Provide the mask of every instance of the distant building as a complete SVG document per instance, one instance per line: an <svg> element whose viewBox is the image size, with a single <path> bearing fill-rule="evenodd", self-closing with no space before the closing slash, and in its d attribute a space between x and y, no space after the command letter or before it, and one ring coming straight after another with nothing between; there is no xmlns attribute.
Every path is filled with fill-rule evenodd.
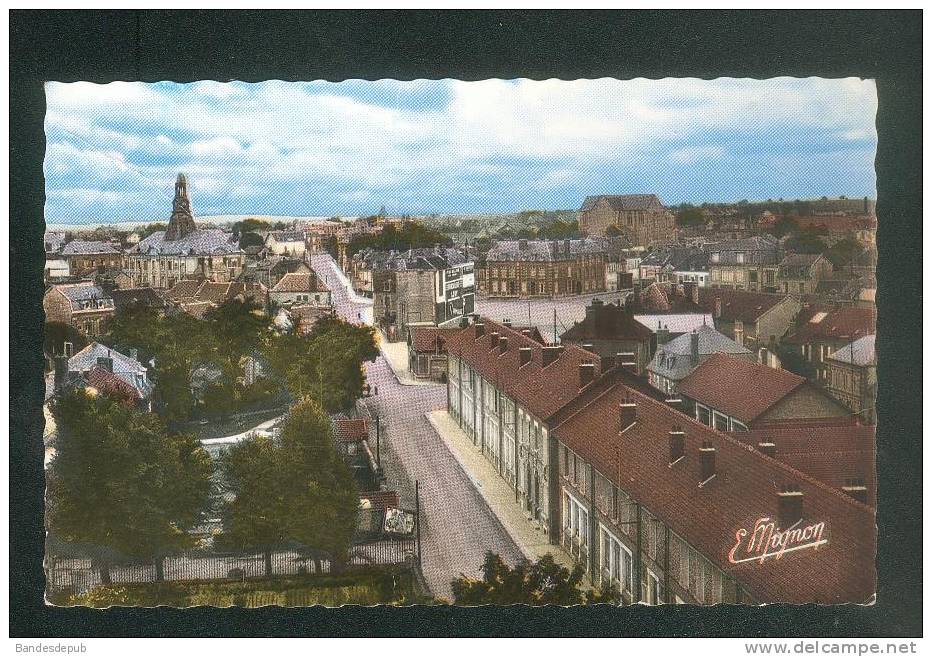
<svg viewBox="0 0 932 657"><path fill-rule="evenodd" d="M165 303L161 296L152 288L148 287L134 288L114 289L111 293L115 308L117 314L121 313L133 308L148 308L161 313L165 308Z"/></svg>
<svg viewBox="0 0 932 657"><path fill-rule="evenodd" d="M405 339L407 327L412 324L430 323L437 325L469 315L475 310L475 280L474 265L458 249L436 247L398 252L368 251L357 255L360 266L371 273L373 302L373 316L378 324L383 327L390 342Z"/></svg>
<svg viewBox="0 0 932 657"><path fill-rule="evenodd" d="M54 281L58 281L70 277L70 269L68 261L63 258L51 258L47 257L45 262L44 273L44 278L47 282Z"/></svg>
<svg viewBox="0 0 932 657"><path fill-rule="evenodd" d="M314 271L306 273L286 273L269 292L269 297L272 302L280 306L285 305L310 305L329 308L332 302L330 291Z"/></svg>
<svg viewBox="0 0 932 657"><path fill-rule="evenodd" d="M873 424L877 421L875 412L877 383L876 368L875 335L866 335L834 351L825 361L826 377L824 381L826 391L852 411L865 423Z"/></svg>
<svg viewBox="0 0 932 657"><path fill-rule="evenodd" d="M653 194L633 194L631 195L603 195L586 197L579 211L579 227L584 234L601 237L616 231L625 236L634 246L647 246L656 242L666 242L675 238L675 222L673 213L663 207L658 197ZM609 230L612 226L614 231Z"/></svg>
<svg viewBox="0 0 932 657"><path fill-rule="evenodd" d="M280 231L271 231L266 235L265 245L272 254L288 256L294 258L303 258L306 250L306 244L304 232L296 230L284 230Z"/></svg>
<svg viewBox="0 0 932 657"><path fill-rule="evenodd" d="M694 246L682 247L659 248L645 255L640 261L638 266L640 279L644 282L651 280L658 282L687 283L694 283L699 287L708 287L710 278L709 267L709 253L704 249Z"/></svg>
<svg viewBox="0 0 932 657"><path fill-rule="evenodd" d="M860 338L876 334L876 309L872 307L858 307L848 306L833 308L824 308L813 306L800 313L794 330L784 339L785 343L799 349L802 360L812 368L812 375L815 380L826 384L828 377L827 359L839 350Z"/></svg>
<svg viewBox="0 0 932 657"><path fill-rule="evenodd" d="M756 352L760 361L764 362L773 352L792 325L801 307L798 299L787 296L718 288L699 290L699 303L703 310L712 314L716 329L728 337ZM768 362L775 366L779 363Z"/></svg>
<svg viewBox="0 0 932 657"><path fill-rule="evenodd" d="M103 333L105 324L115 313L113 299L99 286L89 281L85 282L51 285L42 299L47 322L59 322L71 325L88 337L92 337Z"/></svg>
<svg viewBox="0 0 932 657"><path fill-rule="evenodd" d="M243 282L217 282L201 280L182 280L177 283L169 290L163 294L163 299L169 307L175 308L201 319L205 313L231 299L249 300L264 311L268 308L268 290L261 283Z"/></svg>
<svg viewBox="0 0 932 657"><path fill-rule="evenodd" d="M441 328L431 325L417 326L413 325L408 327L408 335L407 339L409 360L409 371L415 378L445 381L447 373L447 359L446 342L450 335L460 330L459 328Z"/></svg>
<svg viewBox="0 0 932 657"><path fill-rule="evenodd" d="M777 281L777 274L782 255L779 242L769 234L737 240L730 240L709 245L709 266L711 287L774 293L778 292Z"/></svg>
<svg viewBox="0 0 932 657"><path fill-rule="evenodd" d="M583 239L547 240L505 240L496 242L486 255L484 266L479 269L478 276L479 294L495 298L515 298L554 297L606 292L606 268L609 257L610 244L606 240L587 238Z"/></svg>
<svg viewBox="0 0 932 657"><path fill-rule="evenodd" d="M117 392L129 386L139 400L149 400L152 394L153 386L148 377L148 370L138 359L134 349L126 355L99 343L93 342L67 360L67 372L78 373L94 387L105 387ZM114 385L111 379L114 375L123 383Z"/></svg>
<svg viewBox="0 0 932 657"><path fill-rule="evenodd" d="M656 339L653 331L635 318L627 309L614 304L607 304L596 298L586 307L584 320L576 323L560 336L561 344L574 344L598 355L603 363L614 362L621 353L632 354L636 373L643 374L656 347Z"/></svg>
<svg viewBox="0 0 932 657"><path fill-rule="evenodd" d="M698 329L682 335L659 346L647 368L650 385L667 394L675 395L679 382L690 374L713 354L722 353L728 354L751 361L756 361L756 355L747 348L715 330L711 325L703 325Z"/></svg>
<svg viewBox="0 0 932 657"><path fill-rule="evenodd" d="M100 268L118 268L122 266L123 255L119 248L108 242L98 241L73 240L64 245L61 249L61 257L68 262L71 275L81 275Z"/></svg>
<svg viewBox="0 0 932 657"><path fill-rule="evenodd" d="M832 275L833 271L833 264L821 254L787 254L779 264L777 277L778 287L782 293L799 297L815 293L821 280Z"/></svg>
<svg viewBox="0 0 932 657"><path fill-rule="evenodd" d="M201 278L216 282L228 282L234 280L244 268L245 255L233 235L219 229L198 229L194 222L188 191L188 183L184 174L179 174L175 187L173 209L167 230L154 232L129 250L126 256L126 268L133 279L135 286L148 286L166 290L182 279Z"/></svg>
<svg viewBox="0 0 932 657"><path fill-rule="evenodd" d="M788 419L842 418L848 414L847 409L802 377L782 369L777 369L726 354L714 354L680 382L678 391L684 402L687 411L701 423L721 431L748 431L761 422Z"/></svg>

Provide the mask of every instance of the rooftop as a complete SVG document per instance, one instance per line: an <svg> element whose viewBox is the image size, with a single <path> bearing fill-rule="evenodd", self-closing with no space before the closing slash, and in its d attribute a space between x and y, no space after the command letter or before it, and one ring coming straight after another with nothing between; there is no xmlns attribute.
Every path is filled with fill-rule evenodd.
<svg viewBox="0 0 932 657"><path fill-rule="evenodd" d="M875 590L875 520L873 510L819 481L751 448L732 437L704 426L662 403L621 384L595 394L586 393L572 405L576 410L553 430L553 434L606 478L618 484L651 513L762 602L868 603ZM791 485L803 493L803 524L825 523L827 543L817 549L799 551L760 563L757 559L736 564L728 560L739 528L751 532L758 518L777 518L779 489ZM715 448L715 477L704 482L700 474L699 449L705 446ZM685 457L671 464L668 433L676 427L684 432ZM619 424L619 404L626 402L636 403L636 422L622 433Z"/></svg>
<svg viewBox="0 0 932 657"><path fill-rule="evenodd" d="M129 253L145 255L216 255L231 254L240 252L237 239L232 234L219 229L198 229L175 240L165 240L166 231L157 231L139 242Z"/></svg>
<svg viewBox="0 0 932 657"><path fill-rule="evenodd" d="M624 339L649 340L652 336L652 331L641 323L635 320L634 316L618 305L604 303L600 300L594 300L586 309L586 314L583 320L576 323L560 336L561 341L578 342L589 340L611 340Z"/></svg>
<svg viewBox="0 0 932 657"><path fill-rule="evenodd" d="M585 254L607 253L610 249L610 244L607 240L599 238L587 238L583 239L547 240L528 240L524 239L496 241L485 257L487 262L506 261L552 261L575 258Z"/></svg>
<svg viewBox="0 0 932 657"><path fill-rule="evenodd" d="M433 353L438 350L441 353L446 353L446 342L449 336L459 332L459 328L441 328L434 326L416 326L411 329L411 345L415 352L422 353Z"/></svg>
<svg viewBox="0 0 932 657"><path fill-rule="evenodd" d="M685 333L700 329L704 325L714 325L712 315L708 313L665 313L663 314L635 314L634 319L655 333L661 330L666 330L670 333Z"/></svg>
<svg viewBox="0 0 932 657"><path fill-rule="evenodd" d="M117 255L121 251L108 242L98 241L74 240L65 244L61 249L62 256L77 255L89 255L112 254Z"/></svg>
<svg viewBox="0 0 932 657"><path fill-rule="evenodd" d="M355 442L368 439L368 425L366 420L362 418L339 418L334 421L334 435L339 442Z"/></svg>
<svg viewBox="0 0 932 657"><path fill-rule="evenodd" d="M784 341L791 344L804 344L822 339L839 339L856 340L857 338L875 334L876 320L876 309L868 307L848 306L824 309L814 306L799 315L797 328Z"/></svg>
<svg viewBox="0 0 932 657"><path fill-rule="evenodd" d="M714 354L680 382L679 391L691 399L736 418L746 424L752 422L792 392L806 383L805 378L782 369L777 369L724 354Z"/></svg>
<svg viewBox="0 0 932 657"><path fill-rule="evenodd" d="M751 351L716 330L710 325L703 325L694 332L686 333L664 344L659 346L647 369L673 381L681 380L691 372L698 364L691 361L693 334L697 337L699 358L717 353L738 354L751 354Z"/></svg>
<svg viewBox="0 0 932 657"><path fill-rule="evenodd" d="M612 209L618 211L641 210L655 210L662 209L662 205L659 198L656 194L626 194L624 195L595 195L586 197L580 209L583 212L593 209L597 203L604 200L610 205Z"/></svg>
<svg viewBox="0 0 932 657"><path fill-rule="evenodd" d="M293 272L285 274L271 290L273 292L295 293L308 292L326 292L328 289L314 272Z"/></svg>
<svg viewBox="0 0 932 657"><path fill-rule="evenodd" d="M838 349L827 358L838 362L850 364L861 367L876 364L875 342L875 335L866 335Z"/></svg>
<svg viewBox="0 0 932 657"><path fill-rule="evenodd" d="M733 322L737 320L747 323L756 323L761 316L788 298L782 295L770 294L739 290L732 290L720 288L710 288L704 287L699 289L699 303L706 311L714 314L716 310L716 299L720 300L721 319L727 322Z"/></svg>

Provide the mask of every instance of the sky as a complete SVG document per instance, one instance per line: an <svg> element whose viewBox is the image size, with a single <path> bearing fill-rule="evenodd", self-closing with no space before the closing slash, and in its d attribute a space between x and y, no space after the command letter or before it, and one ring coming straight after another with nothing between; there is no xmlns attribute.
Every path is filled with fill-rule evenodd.
<svg viewBox="0 0 932 657"><path fill-rule="evenodd" d="M168 220L176 173L187 173L195 215L353 216L374 213L383 205L389 213L491 213L538 209L576 209L589 194L656 193L666 204L875 195L876 95L874 81L855 79L779 78L768 80L733 79L593 80L491 80L471 82L453 80L226 83L47 83L46 221L67 224Z"/></svg>

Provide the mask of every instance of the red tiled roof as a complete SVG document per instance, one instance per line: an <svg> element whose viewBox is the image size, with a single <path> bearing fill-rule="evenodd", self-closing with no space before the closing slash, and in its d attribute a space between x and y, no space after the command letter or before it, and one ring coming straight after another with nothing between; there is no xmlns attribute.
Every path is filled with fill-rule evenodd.
<svg viewBox="0 0 932 657"><path fill-rule="evenodd" d="M334 434L339 441L346 442L356 442L368 438L368 425L366 420L362 418L345 419L341 418L334 421Z"/></svg>
<svg viewBox="0 0 932 657"><path fill-rule="evenodd" d="M447 352L460 358L493 382L510 397L543 422L575 397L580 391L579 365L593 362L595 378L601 375L600 357L574 345L567 345L553 362L543 367L543 345L517 330L483 318L485 327L483 336L477 337L476 325L459 330L447 339ZM491 347L491 335L494 331L508 339L507 351L502 353L500 349ZM519 347L531 347L531 360L522 366L519 359Z"/></svg>
<svg viewBox="0 0 932 657"><path fill-rule="evenodd" d="M170 289L165 292L163 296L167 300L174 301L186 298L194 297L197 293L200 287L204 282L203 280L188 279L179 281Z"/></svg>
<svg viewBox="0 0 932 657"><path fill-rule="evenodd" d="M322 283L314 272L291 272L284 275L272 289L273 292L304 292L327 291L327 287Z"/></svg>
<svg viewBox="0 0 932 657"><path fill-rule="evenodd" d="M456 333L461 329L453 328L440 328L433 326L420 326L412 328L412 346L417 353L434 353L438 348L438 339L440 353L446 353L446 341L449 336Z"/></svg>
<svg viewBox="0 0 932 657"><path fill-rule="evenodd" d="M399 508L400 504L399 494L395 491L366 491L359 494L360 500L368 500L373 510L383 511L388 508Z"/></svg>
<svg viewBox="0 0 932 657"><path fill-rule="evenodd" d="M808 309L805 314L801 314L796 331L783 340L791 344L805 344L815 341L830 339L845 339L850 342L866 335L874 334L876 329L876 312L875 308L852 306L844 306L825 310L814 308Z"/></svg>
<svg viewBox="0 0 932 657"><path fill-rule="evenodd" d="M785 296L738 290L731 290L720 288L699 288L699 305L706 311L714 314L716 307L716 299L721 299L721 319L728 322L733 322L737 320L748 323L755 323L763 315L786 298Z"/></svg>
<svg viewBox="0 0 932 657"><path fill-rule="evenodd" d="M89 385L107 394L110 394L128 401L141 399L141 393L137 388L119 376L100 366L96 365L87 372L87 380Z"/></svg>
<svg viewBox="0 0 932 657"><path fill-rule="evenodd" d="M805 378L782 369L777 369L724 354L714 354L680 382L678 389L680 393L696 401L727 414L745 423L751 422L806 382Z"/></svg>
<svg viewBox="0 0 932 657"><path fill-rule="evenodd" d="M553 435L637 500L652 514L737 581L759 601L795 603L860 603L868 601L875 590L875 521L873 509L773 458L751 449L731 436L707 427L621 384L602 392L586 393L572 405L578 410L553 430ZM752 531L757 518L778 516L777 492L785 486L796 486L803 494L803 524L824 522L828 543L816 549L802 550L774 559L733 564L727 559L740 528ZM707 440L715 450L715 476L701 487L698 451ZM671 466L668 433L677 424L685 433L685 458ZM619 403L636 402L637 422L623 433L619 431Z"/></svg>

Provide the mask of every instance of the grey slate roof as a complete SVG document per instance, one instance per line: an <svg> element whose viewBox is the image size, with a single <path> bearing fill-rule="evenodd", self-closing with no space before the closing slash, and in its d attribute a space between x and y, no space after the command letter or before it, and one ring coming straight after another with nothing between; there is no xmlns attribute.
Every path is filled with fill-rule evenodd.
<svg viewBox="0 0 932 657"><path fill-rule="evenodd" d="M799 254L793 253L786 256L780 263L778 271L778 275L782 278L787 279L806 279L810 277L812 266L820 259L824 257L820 254Z"/></svg>
<svg viewBox="0 0 932 657"><path fill-rule="evenodd" d="M302 232L293 230L283 230L279 231L269 231L269 237L274 237L275 240L279 242L304 242L304 235Z"/></svg>
<svg viewBox="0 0 932 657"><path fill-rule="evenodd" d="M74 255L107 254L118 254L121 252L112 245L106 242L98 241L73 240L64 245L61 252L63 256Z"/></svg>
<svg viewBox="0 0 932 657"><path fill-rule="evenodd" d="M716 330L710 325L701 325L696 332L699 339L698 346L699 362L693 364L691 360L691 349L692 333L685 333L665 344L659 346L651 362L648 366L649 370L671 380L678 381L686 377L697 367L704 357L716 353L741 354L751 354L751 351Z"/></svg>
<svg viewBox="0 0 932 657"><path fill-rule="evenodd" d="M774 265L779 263L781 259L780 245L777 239L769 235L763 235L743 239L729 240L708 245L709 254L719 253L719 259L717 263L710 256L710 265ZM738 263L736 257L739 252L744 254L744 263Z"/></svg>
<svg viewBox="0 0 932 657"><path fill-rule="evenodd" d="M612 208L617 211L658 209L662 207L660 200L655 194L628 194L624 195L603 195L587 196L581 206L580 211L589 211L601 200L606 200Z"/></svg>
<svg viewBox="0 0 932 657"><path fill-rule="evenodd" d="M113 361L113 372L118 376L135 387L144 397L148 397L152 390L152 386L148 381L146 376L147 368L138 361L97 342L93 342L68 360L68 368L70 372L78 372L85 374L98 364L98 358L110 357Z"/></svg>
<svg viewBox="0 0 932 657"><path fill-rule="evenodd" d="M486 255L486 262L505 261L552 261L575 258L583 254L607 253L610 248L610 244L607 240L598 238L586 238L584 239L554 240L504 240L496 242Z"/></svg>
<svg viewBox="0 0 932 657"><path fill-rule="evenodd" d="M165 231L158 231L141 241L129 252L134 254L149 255L221 255L241 252L233 234L219 229L199 229L179 239L170 241L165 240Z"/></svg>
<svg viewBox="0 0 932 657"><path fill-rule="evenodd" d="M363 260L371 269L400 271L407 270L424 270L429 271L445 269L468 262L463 253L457 249L447 248L426 248L422 249L413 249L401 252L368 250L360 255Z"/></svg>
<svg viewBox="0 0 932 657"><path fill-rule="evenodd" d="M45 251L49 253L54 253L59 251L65 244L66 236L64 232L47 231L44 235L44 239Z"/></svg>
<svg viewBox="0 0 932 657"><path fill-rule="evenodd" d="M829 358L830 359L838 362L852 364L858 366L876 365L875 340L875 335L866 335L835 351Z"/></svg>
<svg viewBox="0 0 932 657"><path fill-rule="evenodd" d="M641 259L640 266L652 266L669 267L675 271L707 271L709 264L709 252L698 247L673 247L658 249L650 252Z"/></svg>

